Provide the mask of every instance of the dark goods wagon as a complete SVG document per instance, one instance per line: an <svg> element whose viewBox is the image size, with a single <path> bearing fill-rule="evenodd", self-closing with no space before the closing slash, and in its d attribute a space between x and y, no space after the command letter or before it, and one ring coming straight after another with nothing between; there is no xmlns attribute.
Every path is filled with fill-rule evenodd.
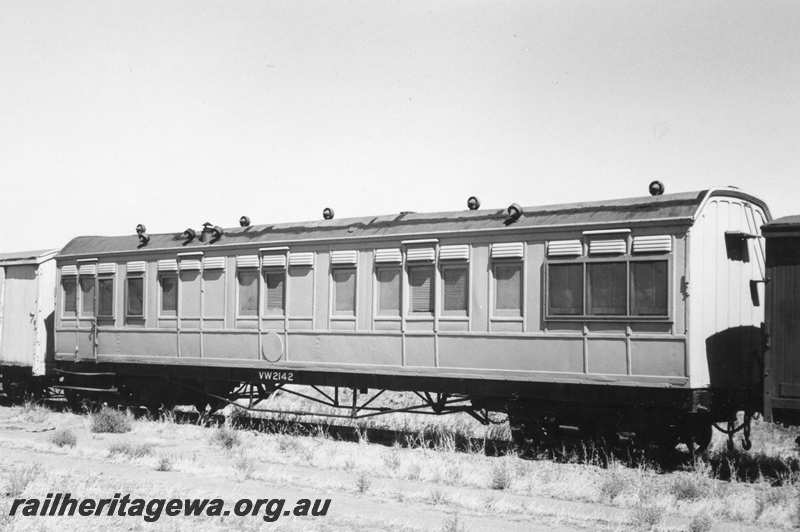
<svg viewBox="0 0 800 532"><path fill-rule="evenodd" d="M329 210L321 221L254 226L243 216L240 227L225 229L209 224L180 233L147 235L141 226L133 236L75 238L58 254L55 368L68 395L74 399L93 392L116 393L155 409L183 401L211 407L244 396L262 398L278 387L305 383L329 405L346 407L350 416L383 413L372 401L381 390L412 391L432 413L466 411L485 421L487 411L507 412L517 441L545 439L567 425L608 437L631 430L649 441L671 444L679 440L707 445L713 421L730 421L740 409L749 415L761 408L760 332L764 265L760 228L770 217L761 200L732 188L664 195L652 196L552 206L481 210L473 199L466 211L334 219ZM355 391L352 404L345 405L318 386L349 387Z"/></svg>
<svg viewBox="0 0 800 532"><path fill-rule="evenodd" d="M763 233L766 240L767 267L766 302L765 410L767 419L795 424L800 423L800 216L791 216L778 219L764 226Z"/></svg>

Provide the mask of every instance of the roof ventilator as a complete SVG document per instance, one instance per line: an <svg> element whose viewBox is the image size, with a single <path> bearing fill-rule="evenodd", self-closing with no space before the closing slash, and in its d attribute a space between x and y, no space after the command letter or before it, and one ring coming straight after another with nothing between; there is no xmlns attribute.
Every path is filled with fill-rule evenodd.
<svg viewBox="0 0 800 532"><path fill-rule="evenodd" d="M324 221L325 220L330 220L334 218L334 210L329 207L325 207L322 212Z"/></svg>
<svg viewBox="0 0 800 532"><path fill-rule="evenodd" d="M219 226L213 225L209 222L205 222L203 226L199 240L204 243L205 239L205 234L210 232L211 236L208 243L213 243L219 240L224 233L223 229Z"/></svg>
<svg viewBox="0 0 800 532"><path fill-rule="evenodd" d="M479 199L475 196L470 196L467 201L467 205L468 209L472 211L477 210L480 208L480 203Z"/></svg>
<svg viewBox="0 0 800 532"><path fill-rule="evenodd" d="M648 189L651 196L658 196L663 194L665 190L664 184L660 181L654 179L649 185Z"/></svg>
<svg viewBox="0 0 800 532"><path fill-rule="evenodd" d="M249 226L251 225L251 221L249 217L244 215L240 217L239 221L239 225L244 228Z"/></svg>
<svg viewBox="0 0 800 532"><path fill-rule="evenodd" d="M140 243L139 246L140 247L146 246L150 239L150 236L146 234L146 227L142 224L137 224L136 228L136 232Z"/></svg>
<svg viewBox="0 0 800 532"><path fill-rule="evenodd" d="M196 238L196 231L192 228L187 228L182 234L181 236L185 239L184 245L189 243Z"/></svg>
<svg viewBox="0 0 800 532"><path fill-rule="evenodd" d="M509 225L517 221L521 216L523 212L522 207L515 203L512 203L507 209L507 217L504 222L505 225Z"/></svg>

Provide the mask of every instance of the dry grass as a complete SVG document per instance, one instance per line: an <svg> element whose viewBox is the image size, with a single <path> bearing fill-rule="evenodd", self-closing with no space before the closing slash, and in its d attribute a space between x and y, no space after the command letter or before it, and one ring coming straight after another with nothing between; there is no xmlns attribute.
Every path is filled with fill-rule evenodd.
<svg viewBox="0 0 800 532"><path fill-rule="evenodd" d="M155 471L166 472L173 470L174 462L173 458L168 455L163 455L159 457L155 468L157 470Z"/></svg>
<svg viewBox="0 0 800 532"><path fill-rule="evenodd" d="M140 458L148 456L153 453L153 445L146 443L138 444L130 442L116 442L109 446L108 452L110 456L119 455L123 455L129 458Z"/></svg>
<svg viewBox="0 0 800 532"><path fill-rule="evenodd" d="M59 447L74 447L77 442L77 438L73 431L69 429L62 429L54 432L49 438L51 442L55 445Z"/></svg>
<svg viewBox="0 0 800 532"><path fill-rule="evenodd" d="M511 486L512 478L512 474L504 460L493 466L491 470L490 485L491 488L497 490L503 490L507 489Z"/></svg>
<svg viewBox="0 0 800 532"><path fill-rule="evenodd" d="M25 422L37 424L42 423L47 420L50 414L50 410L40 404L31 402L26 402L22 405L19 417Z"/></svg>
<svg viewBox="0 0 800 532"><path fill-rule="evenodd" d="M253 478L253 474L256 469L256 465L254 460L249 456L245 454L241 454L236 460L235 465L236 470L240 473L241 477L245 479L249 479Z"/></svg>
<svg viewBox="0 0 800 532"><path fill-rule="evenodd" d="M241 441L238 432L229 425L223 425L214 430L211 439L213 443L224 449L229 450L240 445Z"/></svg>
<svg viewBox="0 0 800 532"><path fill-rule="evenodd" d="M634 507L632 511L632 521L638 530L651 530L662 521L665 513L665 507L651 502L642 502Z"/></svg>
<svg viewBox="0 0 800 532"><path fill-rule="evenodd" d="M456 513L446 520L441 529L441 532L464 532L465 528L459 519L459 515Z"/></svg>
<svg viewBox="0 0 800 532"><path fill-rule="evenodd" d="M397 415L381 421L404 436L386 446L338 440L328 425L302 428L289 417L274 416L268 434L234 430L235 422L209 431L197 425L172 425L167 421L136 421L136 439L157 433L167 442L179 430L182 440L198 441L199 458L182 454L178 467L182 471L223 471L232 478L278 479L286 468L303 467L319 473L321 486L380 497L386 495L385 486L395 480L420 483L413 489L387 496L459 511L499 514L532 511L533 503L505 503L507 497L544 498L607 504L618 509L637 530L665 526L665 520L682 519L684 529L705 531L709 522L735 522L763 528L790 528L800 522L800 483L797 472L798 453L793 441L798 429L787 429L758 421L753 430L754 448L750 451L726 452L724 437L716 433L708 459L694 465L682 462L677 471L667 472L641 454L619 460L599 447L588 446L559 449L542 455L544 459L532 460L510 455L499 457L487 456L489 435L502 436L507 426L477 427L470 421L416 416ZM119 443L110 446L108 453L143 459L151 452L140 455L133 444ZM368 430L381 427L376 420L358 427L361 442L375 438ZM462 489L483 490L484 495L472 498L451 496ZM168 470L174 468L171 457L151 458L164 462ZM246 454L227 452L233 449L247 450ZM69 453L85 452L79 447Z"/></svg>
<svg viewBox="0 0 800 532"><path fill-rule="evenodd" d="M130 416L123 412L105 406L99 411L91 415L91 431L95 433L126 433L131 431L132 425Z"/></svg>
<svg viewBox="0 0 800 532"><path fill-rule="evenodd" d="M713 518L709 515L705 513L701 513L694 516L691 520L688 528L689 532L708 532L712 529L714 522Z"/></svg>
<svg viewBox="0 0 800 532"><path fill-rule="evenodd" d="M357 491L362 494L368 491L372 483L372 481L369 475L366 471L361 471L358 475L355 482Z"/></svg>
<svg viewBox="0 0 800 532"><path fill-rule="evenodd" d="M35 465L29 465L17 467L11 470L6 480L5 492L6 496L13 499L19 497L25 490L42 472L40 466Z"/></svg>

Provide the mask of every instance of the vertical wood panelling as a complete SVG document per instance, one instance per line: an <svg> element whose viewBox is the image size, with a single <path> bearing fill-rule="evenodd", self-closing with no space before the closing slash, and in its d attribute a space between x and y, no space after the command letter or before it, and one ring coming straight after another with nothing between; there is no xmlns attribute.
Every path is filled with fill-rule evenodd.
<svg viewBox="0 0 800 532"><path fill-rule="evenodd" d="M374 275L372 266L373 254L372 250L361 250L359 254L357 277L357 303L356 308L358 313L357 318L357 330L368 331L371 327L373 312L373 296L372 292Z"/></svg>
<svg viewBox="0 0 800 532"><path fill-rule="evenodd" d="M473 278L471 279L472 289L470 297L472 302L471 330L481 332L488 331L488 307L489 249L489 244L475 244L472 257L472 270Z"/></svg>
<svg viewBox="0 0 800 532"><path fill-rule="evenodd" d="M762 279L756 249L749 245L749 256L745 261L729 257L725 239L725 232L740 232L748 234L760 234L760 227L754 227L747 210L753 207L739 199L713 197L707 204L701 216L691 229L690 270L691 281L689 287L690 322L688 327L690 336L690 371L693 387L708 386L710 377L708 364L707 341L726 331L733 333L738 329L743 333L750 327L758 327L763 320L764 312L763 302L758 306L754 305L750 293L750 281ZM741 355L733 352L732 357Z"/></svg>
<svg viewBox="0 0 800 532"><path fill-rule="evenodd" d="M527 332L539 332L543 329L541 320L542 304L542 296L543 292L542 285L544 278L542 270L545 254L545 247L544 242L536 242L527 244L526 261L526 272L524 276L524 280L526 284L526 301L527 301L525 318Z"/></svg>
<svg viewBox="0 0 800 532"><path fill-rule="evenodd" d="M315 275L316 286L315 291L315 329L330 329L329 316L330 303L329 299L330 279L330 274L329 251L322 250L316 254Z"/></svg>

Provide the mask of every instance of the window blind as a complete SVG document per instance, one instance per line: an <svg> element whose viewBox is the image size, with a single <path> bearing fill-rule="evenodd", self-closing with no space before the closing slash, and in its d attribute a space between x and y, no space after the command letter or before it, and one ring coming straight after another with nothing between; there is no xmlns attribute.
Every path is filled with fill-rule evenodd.
<svg viewBox="0 0 800 532"><path fill-rule="evenodd" d="M445 312L450 311L467 311L467 268L443 268L442 276L444 287L444 296L443 309Z"/></svg>
<svg viewBox="0 0 800 532"><path fill-rule="evenodd" d="M433 310L433 292L432 288L433 282L433 266L426 266L424 267L415 267L409 268L410 302L410 306L411 312L420 313L431 313Z"/></svg>

